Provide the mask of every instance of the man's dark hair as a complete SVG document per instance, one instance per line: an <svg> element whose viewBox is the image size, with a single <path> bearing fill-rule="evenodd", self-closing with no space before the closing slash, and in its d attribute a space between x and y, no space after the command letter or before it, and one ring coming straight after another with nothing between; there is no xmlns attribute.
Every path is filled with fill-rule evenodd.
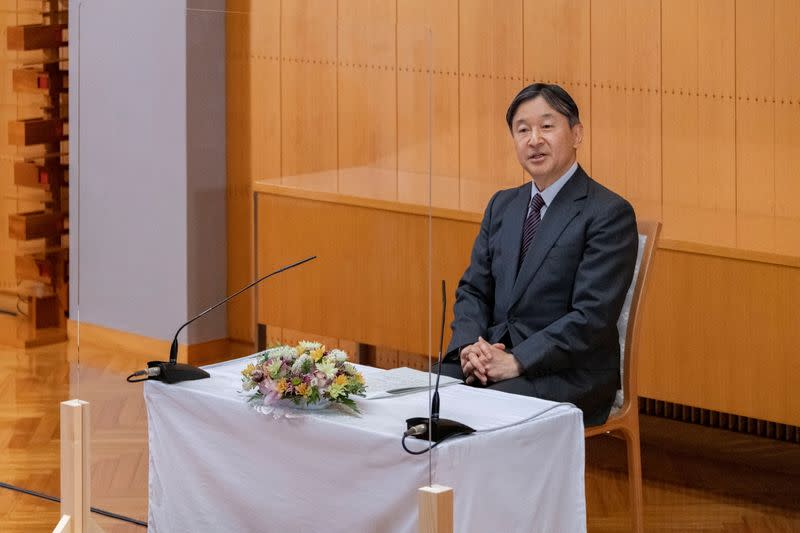
<svg viewBox="0 0 800 533"><path fill-rule="evenodd" d="M573 99L563 88L555 84L535 83L526 87L519 92L510 104L506 116L506 120L510 130L512 127L512 122L519 106L525 102L541 96L553 109L567 118L570 128L580 123L578 106Z"/></svg>

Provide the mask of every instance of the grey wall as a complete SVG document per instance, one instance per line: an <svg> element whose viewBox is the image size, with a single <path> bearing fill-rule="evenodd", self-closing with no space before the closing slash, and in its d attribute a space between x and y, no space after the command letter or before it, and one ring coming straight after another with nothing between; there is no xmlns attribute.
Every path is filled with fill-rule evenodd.
<svg viewBox="0 0 800 533"><path fill-rule="evenodd" d="M70 302L72 319L162 339L170 339L178 325L226 292L225 206L224 17L217 15L218 24L207 20L201 24L193 11L186 11L186 0L75 0L70 2L70 50L71 178L70 203L71 241ZM180 341L194 343L226 336L223 311L195 325ZM189 44L199 25L208 40L202 44Z"/></svg>

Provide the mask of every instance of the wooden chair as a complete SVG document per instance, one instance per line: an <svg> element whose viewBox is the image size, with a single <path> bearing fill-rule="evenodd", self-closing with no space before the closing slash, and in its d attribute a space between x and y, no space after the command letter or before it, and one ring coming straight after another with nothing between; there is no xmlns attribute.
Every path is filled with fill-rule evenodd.
<svg viewBox="0 0 800 533"><path fill-rule="evenodd" d="M613 410L605 424L585 429L585 438L603 434L611 434L622 437L626 441L628 469L630 510L634 533L643 532L643 499L637 385L638 357L641 323L640 318L647 289L648 277L654 256L661 224L653 221L638 221L639 236L645 238L638 263L638 271L632 283L632 294L627 322L624 332L623 369L622 383L623 401L618 410Z"/></svg>

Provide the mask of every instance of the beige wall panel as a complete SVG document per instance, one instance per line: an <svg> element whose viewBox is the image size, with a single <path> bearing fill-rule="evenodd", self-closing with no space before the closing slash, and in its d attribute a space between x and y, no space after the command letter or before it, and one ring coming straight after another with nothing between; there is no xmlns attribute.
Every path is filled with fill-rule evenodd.
<svg viewBox="0 0 800 533"><path fill-rule="evenodd" d="M459 148L458 81L456 75L432 76L401 67L397 77L398 89L397 115L398 125L398 200L402 202L452 208L459 208L459 169L458 152Z"/></svg>
<svg viewBox="0 0 800 533"><path fill-rule="evenodd" d="M698 25L697 0L677 0L662 6L662 79L663 83L662 102L662 150L663 158L662 175L664 238L684 238L695 240L695 225L698 221L696 212L700 206L698 202L699 140L700 135L698 110L701 105L697 94L698 80Z"/></svg>
<svg viewBox="0 0 800 533"><path fill-rule="evenodd" d="M285 184L316 190L337 191L337 86L336 79L337 41L337 3L324 0L297 0L290 2L283 2L281 6L281 42L282 64L281 70L282 140L282 173Z"/></svg>
<svg viewBox="0 0 800 533"><path fill-rule="evenodd" d="M462 77L460 84L460 151L461 157L460 210L483 212L491 195L500 189L515 187L530 178L525 176L517 160L512 139L505 121L505 113L509 104L520 88L516 80L490 79L470 77ZM454 189L455 195L460 192Z"/></svg>
<svg viewBox="0 0 800 533"><path fill-rule="evenodd" d="M682 0L662 6L663 67L662 128L664 237L727 246L735 246L735 114L733 101L735 64L733 46L735 25L733 5L728 2L699 2L695 0Z"/></svg>
<svg viewBox="0 0 800 533"><path fill-rule="evenodd" d="M339 1L339 66L338 83L339 193L385 199L397 199L396 55L396 28L395 23L396 9L395 0Z"/></svg>
<svg viewBox="0 0 800 533"><path fill-rule="evenodd" d="M776 0L775 6L775 178L776 252L800 256L800 173L800 71L797 67L800 48L800 4L794 0Z"/></svg>
<svg viewBox="0 0 800 533"><path fill-rule="evenodd" d="M626 94L621 90L606 88L592 89L592 169L594 178L629 200L633 205L639 218L661 220L661 119L660 98L653 94Z"/></svg>
<svg viewBox="0 0 800 533"><path fill-rule="evenodd" d="M737 100L736 121L737 211L737 244L740 248L764 251L775 251L775 229L774 225L775 205L775 123L773 98L775 86L774 39L774 2L765 3L753 0L736 0L736 56L737 60L736 81Z"/></svg>
<svg viewBox="0 0 800 533"><path fill-rule="evenodd" d="M736 16L735 3L730 0L697 0L698 23L698 79L700 88L704 94L708 92L710 96L723 96L728 100L732 102L736 85Z"/></svg>
<svg viewBox="0 0 800 533"><path fill-rule="evenodd" d="M579 162L587 172L592 173L591 156L591 145L593 137L591 118L591 93L590 34L591 28L589 0L552 0L547 2L523 2L523 15L524 31L522 47L524 58L524 85L535 82L554 82L559 84L569 92L579 107L581 120L585 129L585 138L578 155Z"/></svg>
<svg viewBox="0 0 800 533"><path fill-rule="evenodd" d="M397 138L396 75L393 70L351 67L340 67L338 78L339 95L338 102L339 117L338 121L339 155L339 193L390 200L397 199Z"/></svg>
<svg viewBox="0 0 800 533"><path fill-rule="evenodd" d="M266 273L286 257L303 257L316 253L319 259L259 289L259 322L421 354L429 353L431 331L437 332L433 344L438 343L438 330L441 311L439 282L445 278L448 289L448 326L452 320L452 304L457 282L467 265L471 248L478 228L478 224L434 217L431 230L427 214L400 213L383 209L259 194L259 273ZM433 263L429 271L428 245L434 249ZM433 240L429 244L429 230Z"/></svg>
<svg viewBox="0 0 800 533"><path fill-rule="evenodd" d="M398 149L398 201L433 205L441 207L458 208L459 196L452 192L458 190L459 163L458 42L458 1L454 0L431 2L424 0L405 0L397 4L397 45L398 67L397 85Z"/></svg>
<svg viewBox="0 0 800 533"><path fill-rule="evenodd" d="M282 104L281 124L282 130L282 172L284 184L315 190L335 192L337 188L337 102L336 66L329 64L313 64L284 61L281 72L282 82L281 100Z"/></svg>
<svg viewBox="0 0 800 533"><path fill-rule="evenodd" d="M491 2L484 0L460 0L458 9L459 23L459 68L462 76L491 76L497 78L514 78L521 84L523 61L522 40L523 36L522 13L522 0L498 0Z"/></svg>
<svg viewBox="0 0 800 533"><path fill-rule="evenodd" d="M316 253L317 260L259 289L259 321L284 327L399 349L422 352L427 345L428 332L427 319L428 297L428 217L421 215L404 215L367 208L356 208L325 202L259 195L259 272L264 273L277 266L281 257L304 257Z"/></svg>
<svg viewBox="0 0 800 533"><path fill-rule="evenodd" d="M695 240L695 229L696 217L691 214L698 210L699 155L698 98L695 94L672 94L669 88L662 99L663 113L662 137L663 163L663 219L664 225L663 238Z"/></svg>
<svg viewBox="0 0 800 533"><path fill-rule="evenodd" d="M295 60L301 59L335 63L337 56L337 3L329 0L292 0L285 2L281 2L281 39L282 55L284 59Z"/></svg>
<svg viewBox="0 0 800 533"><path fill-rule="evenodd" d="M574 84L567 84L563 87L568 91L575 101L579 109L580 120L584 127L584 138L578 150L577 158L580 165L592 176L593 169L591 160L592 150L592 139L594 135L592 124L591 101L591 87L587 84L578 83Z"/></svg>
<svg viewBox="0 0 800 533"><path fill-rule="evenodd" d="M499 2L488 2L477 0L461 1L459 9L460 88L459 92L460 166L460 209L468 211L482 211L491 195L499 189L513 187L522 183L522 174L505 121L505 113L510 102L523 85L522 4L520 0L506 0Z"/></svg>
<svg viewBox="0 0 800 533"><path fill-rule="evenodd" d="M565 84L579 82L583 85L588 85L590 70L590 0L552 0L547 2L524 1L524 67L526 80L550 82Z"/></svg>
<svg viewBox="0 0 800 533"><path fill-rule="evenodd" d="M791 424L800 424L800 401L793 392L800 386L800 365L793 364L795 348L800 340L800 331L793 308L800 295L800 271L796 268L663 250L658 250L643 325L643 350L640 362L640 394L647 397Z"/></svg>
<svg viewBox="0 0 800 533"><path fill-rule="evenodd" d="M638 217L653 220L661 220L661 174L662 170L661 151L661 99L655 94L629 94L626 100L627 130L627 146L631 148L626 156L626 198L635 206Z"/></svg>
<svg viewBox="0 0 800 533"><path fill-rule="evenodd" d="M638 217L661 220L661 174L660 17L659 4L652 2L628 2L621 0L603 0L592 2L591 38L592 54L592 170L596 178L633 202Z"/></svg>
<svg viewBox="0 0 800 533"><path fill-rule="evenodd" d="M397 3L397 38L398 64L403 67L411 67L427 69L432 62L434 70L452 73L458 72L458 18L459 0L444 0L433 2L426 0L402 0Z"/></svg>
<svg viewBox="0 0 800 533"><path fill-rule="evenodd" d="M339 24L338 30L339 64L338 83L339 193L385 199L397 199L396 58L396 28L395 24L396 6L394 0L339 1Z"/></svg>
<svg viewBox="0 0 800 533"><path fill-rule="evenodd" d="M237 96L228 99L227 156L227 179L228 289L232 292L252 281L252 241L253 216L252 181L260 179L280 179L281 151L280 37L280 5L276 0L248 6L243 2L227 6L231 11L245 11L249 14L233 13L226 15L228 66L226 72L228 92ZM229 338L251 341L254 337L252 313L255 294L251 293L238 298L227 305Z"/></svg>

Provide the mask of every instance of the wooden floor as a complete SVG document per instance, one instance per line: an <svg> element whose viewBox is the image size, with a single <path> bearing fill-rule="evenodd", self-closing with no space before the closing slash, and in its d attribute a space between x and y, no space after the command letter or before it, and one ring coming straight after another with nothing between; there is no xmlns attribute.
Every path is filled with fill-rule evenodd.
<svg viewBox="0 0 800 533"><path fill-rule="evenodd" d="M147 513L147 427L141 385L125 384L124 377L134 369L143 368L153 354L134 353L122 346L99 346L83 342L79 352L73 343L25 351L0 346L0 481L52 495L59 494L59 401L77 397L91 402L93 434L92 445L92 506L145 521ZM647 531L762 532L800 532L800 446L670 421L645 417L642 421L645 521ZM628 531L627 492L624 443L601 436L587 442L586 492L589 532ZM50 531L59 519L59 504L0 488L0 533ZM94 515L105 532L144 531L142 527Z"/></svg>

